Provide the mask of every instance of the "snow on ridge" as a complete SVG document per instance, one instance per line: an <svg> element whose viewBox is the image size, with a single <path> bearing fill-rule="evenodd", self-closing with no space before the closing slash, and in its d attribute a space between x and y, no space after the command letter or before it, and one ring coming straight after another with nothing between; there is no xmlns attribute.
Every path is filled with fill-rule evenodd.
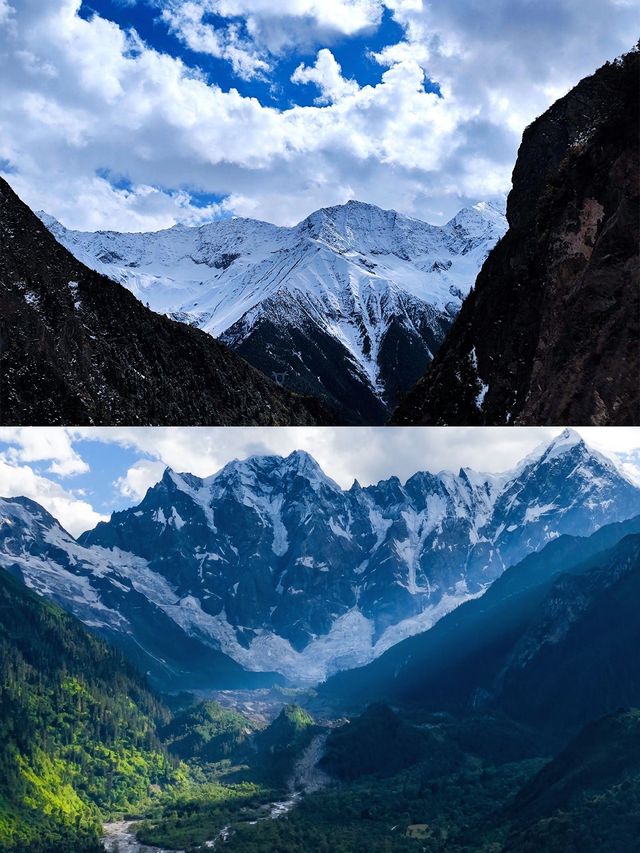
<svg viewBox="0 0 640 853"><path fill-rule="evenodd" d="M328 334L345 346L374 392L382 394L376 362L380 343L391 317L406 315L403 299L411 298L443 314L456 313L490 248L506 229L506 219L489 206L473 208L460 227L433 225L358 201L316 211L291 229L251 219L229 219L198 226L143 233L91 232L70 231L42 212L40 217L56 238L83 263L123 284L155 311L198 326L215 337L230 335L227 344L238 346L262 316L263 305L288 295Z"/></svg>
<svg viewBox="0 0 640 853"><path fill-rule="evenodd" d="M621 492L616 466L601 468L599 454L586 448L577 433L565 432L546 444L546 449L513 472L485 475L464 467L457 475L449 472L415 474L403 487L395 477L371 487L342 489L327 477L310 454L297 450L287 456L256 456L230 463L212 477L203 479L167 469L148 502L161 529L150 534L159 538L168 523L175 527L176 554L192 543L190 525L199 518L199 508L210 514L212 537L205 530L191 565L186 557L179 581L165 577L163 565L117 549L80 545L30 503L0 500L0 528L7 539L0 559L20 566L42 593L66 602L86 622L126 630L126 608L120 615L109 606L132 589L157 606L189 635L222 650L248 669L279 672L295 680L321 680L336 670L366 663L406 636L426 629L456 605L476 595L512 561L564 532L575 532L564 523L576 506L584 510L578 521L606 523L602 507ZM256 624L249 629L231 623L223 610L215 615L205 612L226 604L227 613L242 612L248 601L242 598L247 560L266 569L259 577L263 588L287 597L298 618L291 596L319 596L311 603L325 609L324 635L309 623L303 626L305 649L296 652L285 628L274 626L272 600L258 601ZM215 531L212 518L219 499L251 507L249 526ZM41 541L68 555L63 565L42 558L37 550ZM133 522L127 547L135 552L138 522ZM244 536L251 542L251 554L242 553ZM177 490L194 500L193 513ZM136 512L118 516L120 525ZM570 465L556 464L565 453ZM22 540L15 534L21 525L25 526ZM535 477L538 465L549 466ZM346 577L346 593L339 589Z"/></svg>
<svg viewBox="0 0 640 853"><path fill-rule="evenodd" d="M198 488L188 483L184 477L176 473L168 467L164 475L168 475L174 484L178 489L186 494L200 507L211 530L216 532L213 510L210 501L210 492L205 483L201 478L189 477L200 484ZM178 516L179 521L173 521L178 529L183 526L185 522Z"/></svg>

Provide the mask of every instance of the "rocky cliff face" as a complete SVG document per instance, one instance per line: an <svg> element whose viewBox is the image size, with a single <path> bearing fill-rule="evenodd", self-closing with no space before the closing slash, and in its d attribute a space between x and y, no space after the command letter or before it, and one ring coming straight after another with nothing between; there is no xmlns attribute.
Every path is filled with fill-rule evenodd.
<svg viewBox="0 0 640 853"><path fill-rule="evenodd" d="M507 203L508 232L487 259L471 292L431 367L395 412L395 424L636 424L640 422L640 362L639 187L639 105L640 55L636 50L585 79L525 130L513 176L513 187Z"/></svg>
<svg viewBox="0 0 640 853"><path fill-rule="evenodd" d="M54 239L39 219L18 198L6 182L0 179L0 419L3 424L265 424L310 424L326 422L331 418L315 400L287 393L209 335L151 312L123 287L85 267Z"/></svg>

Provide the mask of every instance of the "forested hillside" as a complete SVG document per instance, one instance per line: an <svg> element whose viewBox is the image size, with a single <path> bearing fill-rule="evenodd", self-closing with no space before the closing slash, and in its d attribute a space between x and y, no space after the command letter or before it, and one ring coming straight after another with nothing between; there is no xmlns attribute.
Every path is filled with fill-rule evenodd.
<svg viewBox="0 0 640 853"><path fill-rule="evenodd" d="M150 784L164 785L176 777L175 763L163 750L156 735L156 723L168 720L168 711L149 691L144 682L119 653L86 631L82 625L57 607L33 594L5 572L0 570L0 850L36 853L102 850L99 840L100 815L121 809L147 795Z"/></svg>

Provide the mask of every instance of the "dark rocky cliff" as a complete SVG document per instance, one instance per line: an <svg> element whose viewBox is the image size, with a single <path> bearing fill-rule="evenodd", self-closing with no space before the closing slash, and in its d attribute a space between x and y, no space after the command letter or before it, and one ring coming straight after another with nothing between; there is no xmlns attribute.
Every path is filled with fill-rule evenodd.
<svg viewBox="0 0 640 853"><path fill-rule="evenodd" d="M606 65L580 83L526 129L516 162L507 213L510 229L490 255L435 361L395 412L395 424L640 424L640 403L639 144L640 54L635 50L622 59Z"/></svg>
<svg viewBox="0 0 640 853"><path fill-rule="evenodd" d="M317 400L286 392L205 333L151 312L122 286L88 269L62 247L4 180L0 179L0 423L5 424L41 425L54 424L126 424L299 425L325 423L332 419Z"/></svg>

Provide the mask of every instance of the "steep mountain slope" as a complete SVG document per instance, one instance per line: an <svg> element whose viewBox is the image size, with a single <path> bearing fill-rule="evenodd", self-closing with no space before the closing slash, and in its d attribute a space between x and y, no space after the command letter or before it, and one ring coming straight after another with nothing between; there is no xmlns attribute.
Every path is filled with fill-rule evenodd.
<svg viewBox="0 0 640 853"><path fill-rule="evenodd" d="M403 486L396 477L365 489L356 484L346 492L326 476L311 457L299 451L287 457L257 457L230 463L207 480L168 470L138 506L118 513L76 541L34 514L34 508L22 499L1 504L0 563L101 631L110 632L130 652L145 649L144 665L158 678L177 678L189 661L188 674L206 684L222 661L211 658L208 673L204 664L215 648L252 671L276 671L297 682L319 682L332 672L367 663L404 638L425 630L464 600L478 596L503 570L562 534L587 535L605 523L640 513L640 491L623 477L611 461L588 448L576 433L567 431L523 461L516 470L499 475L479 475L465 468L459 475L417 473Z"/></svg>
<svg viewBox="0 0 640 853"><path fill-rule="evenodd" d="M0 575L0 850L21 853L99 852L99 810L122 809L146 795L150 784L167 782L173 775L172 765L162 750L155 734L155 724L168 718L168 712L148 690L142 679L118 653L87 632L78 621L29 591L3 571Z"/></svg>
<svg viewBox="0 0 640 853"><path fill-rule="evenodd" d="M521 790L507 812L512 825L507 848L512 853L526 853L543 850L549 853L595 853L605 849L615 853L626 853L637 849L640 799L640 710L618 711L618 712L591 723Z"/></svg>
<svg viewBox="0 0 640 853"><path fill-rule="evenodd" d="M484 203L464 210L441 228L363 203L353 203L317 211L292 229L246 219L225 220L194 228L178 226L163 232L140 234L70 232L46 214L40 214L55 237L86 265L119 281L155 310L199 327L222 340L269 376L274 372L290 389L322 396L349 421L366 423L385 422L400 393L409 389L433 357L489 251L506 228L503 214Z"/></svg>
<svg viewBox="0 0 640 853"><path fill-rule="evenodd" d="M526 130L520 147L507 207L509 231L489 257L435 361L394 414L395 424L640 424L640 271L638 234L640 230L639 105L640 53L635 51L583 80Z"/></svg>
<svg viewBox="0 0 640 853"><path fill-rule="evenodd" d="M154 424L310 424L330 419L316 401L295 396L284 391L210 336L149 311L123 287L91 271L66 251L0 178L0 422L7 424Z"/></svg>
<svg viewBox="0 0 640 853"><path fill-rule="evenodd" d="M196 760L200 762L215 762L227 759L249 749L250 738L256 732L256 725L235 710L223 708L218 702L207 700L194 706L178 711L170 722L160 730L160 734L168 749L172 754L186 760Z"/></svg>
<svg viewBox="0 0 640 853"><path fill-rule="evenodd" d="M635 614L640 588L640 517L603 528L589 538L562 537L505 572L480 599L464 604L425 634L406 640L363 669L333 676L321 690L322 696L343 706L381 699L418 706L423 710L498 710L547 734L552 742L560 742L590 719L640 700L639 631Z"/></svg>
<svg viewBox="0 0 640 853"><path fill-rule="evenodd" d="M164 593L167 603L174 606L179 603L172 589L157 576L149 571L145 560L117 550L109 551L100 548L86 549L79 545L45 509L26 498L15 498L10 501L0 500L0 566L19 578L38 593L58 603L85 623L92 630L122 649L129 659L157 683L168 689L187 689L202 686L229 688L266 686L274 681L270 676L248 673L226 656L185 633L181 625L156 606L147 588L154 588L157 594Z"/></svg>

